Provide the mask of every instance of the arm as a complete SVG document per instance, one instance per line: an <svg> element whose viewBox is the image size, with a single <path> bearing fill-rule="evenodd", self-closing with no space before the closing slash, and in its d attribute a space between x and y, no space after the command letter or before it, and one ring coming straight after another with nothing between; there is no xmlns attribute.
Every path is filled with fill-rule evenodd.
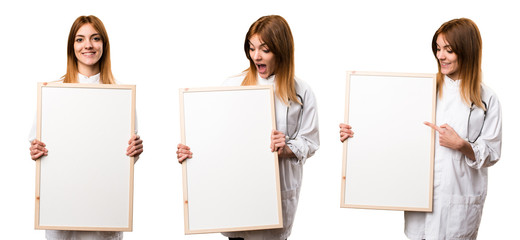
<svg viewBox="0 0 520 240"><path fill-rule="evenodd" d="M475 143L471 143L461 138L456 133L449 125L445 124L438 127L430 123L425 122L425 124L435 129L439 134L439 145L450 148L461 152L465 158L466 164L472 168L479 169L483 167L488 167L493 165L500 159L502 135L501 112L500 104L495 95L491 95L487 100L488 104L487 114L482 131L481 135Z"/></svg>
<svg viewBox="0 0 520 240"><path fill-rule="evenodd" d="M317 105L315 97L312 91L307 86L305 90L300 93L304 103L300 129L296 137L293 139L287 141L287 146L297 159L303 163L310 157L318 150L320 144L319 137L319 127L318 120ZM299 85L303 86L302 84Z"/></svg>
<svg viewBox="0 0 520 240"><path fill-rule="evenodd" d="M486 118L484 124L480 137L473 143L468 143L474 155L474 159L466 158L466 163L471 167L477 169L494 165L500 158L501 153L502 133L502 128L501 107L499 101L495 94L490 94L486 101L488 105Z"/></svg>

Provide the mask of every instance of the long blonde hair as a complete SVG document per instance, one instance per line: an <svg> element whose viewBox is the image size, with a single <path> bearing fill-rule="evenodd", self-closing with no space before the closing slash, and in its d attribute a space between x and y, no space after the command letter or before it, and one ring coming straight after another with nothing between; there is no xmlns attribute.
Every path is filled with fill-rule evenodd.
<svg viewBox="0 0 520 240"><path fill-rule="evenodd" d="M286 104L291 101L301 104L296 94L295 85L294 43L292 34L289 26L287 22L283 17L276 15L270 15L261 17L251 25L246 35L244 43L244 49L246 56L250 62L250 67L244 71L246 75L241 85L257 85L257 70L254 62L249 52L250 46L249 40L253 35L258 34L259 38L267 45L270 51L274 54L275 60L276 94L279 99Z"/></svg>
<svg viewBox="0 0 520 240"><path fill-rule="evenodd" d="M441 33L451 46L452 51L456 54L459 68L459 76L461 81L460 86L460 95L464 102L469 105L474 104L480 108L485 109L481 99L481 93L482 73L481 69L482 47L482 41L480 32L477 26L471 19L464 18L454 19L444 23L435 33L432 42L432 48L434 56L436 56L437 50L437 39ZM437 87L440 98L442 96L442 88L444 81L444 76L441 72L441 64L437 58L438 69L437 78Z"/></svg>
<svg viewBox="0 0 520 240"><path fill-rule="evenodd" d="M100 67L100 82L103 84L115 84L115 80L112 73L111 69L110 52L110 47L108 35L103 23L100 19L92 15L87 16L81 16L76 19L72 25L69 34L67 46L67 69L66 73L62 78L64 83L77 83L78 70L77 59L75 54L74 45L76 35L79 29L85 24L91 24L95 30L99 33L103 43L103 53L99 61Z"/></svg>

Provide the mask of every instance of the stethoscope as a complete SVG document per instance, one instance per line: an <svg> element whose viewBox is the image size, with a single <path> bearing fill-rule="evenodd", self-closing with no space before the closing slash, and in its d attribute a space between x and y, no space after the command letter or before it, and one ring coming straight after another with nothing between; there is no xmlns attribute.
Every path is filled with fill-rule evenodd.
<svg viewBox="0 0 520 240"><path fill-rule="evenodd" d="M476 141L480 136L482 132L483 128L487 113L487 104L483 101L481 100L484 106L483 113L482 125L481 126L478 135L473 139L475 140L470 139L470 135L469 137L470 131L470 121L473 111L476 107L475 107L473 102L472 105L471 105L468 117L467 126L467 138L468 142L473 143L477 142Z"/></svg>
<svg viewBox="0 0 520 240"><path fill-rule="evenodd" d="M286 129L287 133L286 134L288 138L286 141L289 140L295 140L301 128L302 121L303 111L304 102L302 97L298 94L296 94L299 99L301 103L300 108L298 115L296 128L294 133L291 136L289 133L289 128L288 119L290 106L291 105L287 106L286 115Z"/></svg>

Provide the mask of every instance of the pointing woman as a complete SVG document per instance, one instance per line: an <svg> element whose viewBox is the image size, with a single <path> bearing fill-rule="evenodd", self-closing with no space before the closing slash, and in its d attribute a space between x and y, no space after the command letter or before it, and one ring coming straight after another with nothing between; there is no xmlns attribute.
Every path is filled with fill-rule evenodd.
<svg viewBox="0 0 520 240"><path fill-rule="evenodd" d="M487 168L495 164L500 158L502 137L501 116L501 109L499 101L495 93L482 83L481 61L482 53L482 42L479 30L476 24L469 19L461 18L446 22L435 33L432 42L432 51L437 60L438 69L437 78L437 90L436 121L439 126L425 121L426 125L436 130L434 178L433 212L429 213L419 212L405 212L405 234L410 239L476 239L484 205L487 193ZM347 137L352 137L353 133L350 126L343 124L340 127L340 138L343 142Z"/></svg>

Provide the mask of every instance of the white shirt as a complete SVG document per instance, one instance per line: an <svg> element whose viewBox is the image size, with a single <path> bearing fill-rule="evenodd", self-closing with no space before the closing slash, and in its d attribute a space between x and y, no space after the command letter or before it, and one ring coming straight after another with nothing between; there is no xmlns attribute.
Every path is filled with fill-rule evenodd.
<svg viewBox="0 0 520 240"><path fill-rule="evenodd" d="M438 133L436 136L434 178L433 213L405 212L405 235L411 239L455 239L459 240L476 239L487 192L488 171L487 167L494 165L500 159L502 133L501 120L501 108L498 98L490 88L482 85L481 99L487 104L487 112L480 137L474 143L470 143L473 149L476 160L472 161L460 152L439 145ZM470 108L460 97L460 80L455 81L445 76L442 98L437 98L436 123L439 126L446 123L454 129L460 137L466 138ZM483 126L481 122L469 122L470 130Z"/></svg>
<svg viewBox="0 0 520 240"><path fill-rule="evenodd" d="M123 232L102 231L98 232L94 231L77 231L55 230L46 230L46 239L51 240L114 240L119 240L123 239ZM78 74L78 82L88 84L100 84L100 73L97 74L90 77ZM29 141L32 142L36 137L36 117L29 135ZM137 134L137 121L135 131Z"/></svg>
<svg viewBox="0 0 520 240"><path fill-rule="evenodd" d="M301 105L291 101L287 117L287 106L275 95L275 110L277 130L286 133L286 144L298 158L280 158L279 165L282 201L283 221L284 228L277 229L222 233L228 237L239 237L251 240L263 239L267 240L286 239L290 235L298 202L302 180L303 166L307 158L311 157L319 147L319 139L317 105L315 97L312 91L308 85L299 79L295 79L295 85L296 93L300 96L303 103L303 112L301 112ZM228 79L222 84L225 86L240 86L244 78L244 74L236 77ZM257 75L258 85L272 85L276 88L275 81L275 76L264 79ZM296 129L299 124L301 118L301 125L298 130ZM287 120L289 127L286 123Z"/></svg>

